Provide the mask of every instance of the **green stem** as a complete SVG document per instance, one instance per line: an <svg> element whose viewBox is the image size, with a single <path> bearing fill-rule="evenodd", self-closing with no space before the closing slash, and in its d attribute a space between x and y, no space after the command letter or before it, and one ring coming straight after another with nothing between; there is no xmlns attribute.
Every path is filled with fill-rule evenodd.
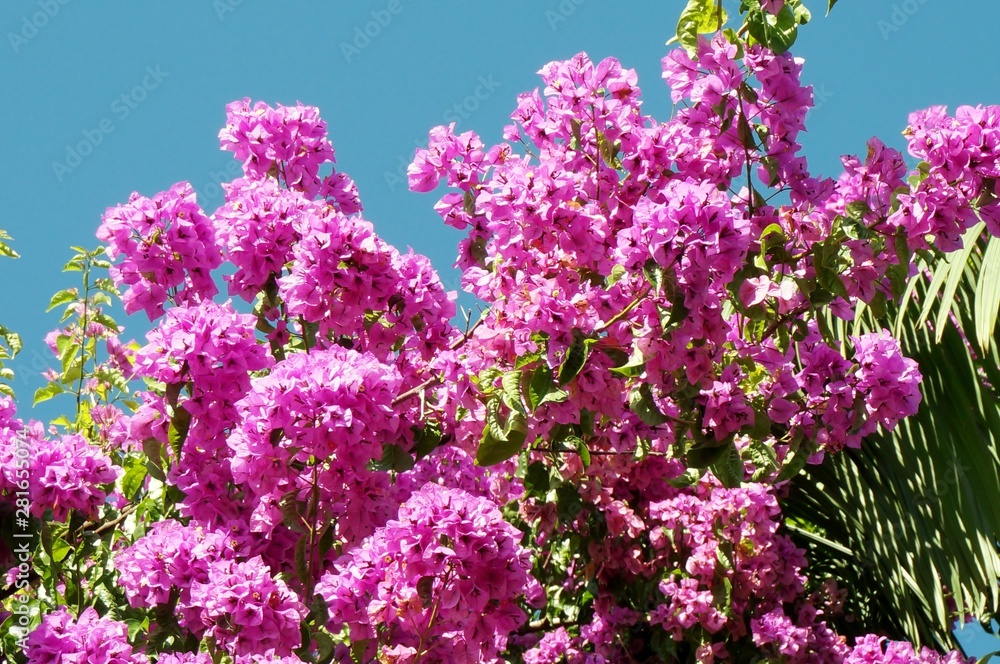
<svg viewBox="0 0 1000 664"><path fill-rule="evenodd" d="M626 316L643 300L646 298L652 289L652 283L645 287L642 292L638 295L621 311L594 331L598 334L605 331L615 324L619 322Z"/></svg>
<svg viewBox="0 0 1000 664"><path fill-rule="evenodd" d="M79 325L80 331L80 350L79 348L80 374L78 380L76 392L76 422L79 423L82 405L83 384L85 375L84 366L86 362L86 344L88 319L89 293L90 289L89 276L91 265L91 261L88 255L83 274L84 287L83 300L83 310Z"/></svg>

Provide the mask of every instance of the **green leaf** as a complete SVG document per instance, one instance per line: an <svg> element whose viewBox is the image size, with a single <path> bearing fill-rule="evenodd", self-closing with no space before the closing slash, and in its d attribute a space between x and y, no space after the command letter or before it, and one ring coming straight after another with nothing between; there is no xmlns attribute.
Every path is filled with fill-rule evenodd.
<svg viewBox="0 0 1000 664"><path fill-rule="evenodd" d="M625 268L621 265L617 264L612 268L610 275L605 279L607 289L611 287L620 281L624 277L627 272Z"/></svg>
<svg viewBox="0 0 1000 664"><path fill-rule="evenodd" d="M812 17L811 13L805 6L801 0L787 0L787 3L792 9L795 20L799 25L803 25L809 22Z"/></svg>
<svg viewBox="0 0 1000 664"><path fill-rule="evenodd" d="M383 443L382 456L380 460L376 465L379 470L400 472L404 472L414 467L414 460L411 454L407 452L400 446L396 444L389 444Z"/></svg>
<svg viewBox="0 0 1000 664"><path fill-rule="evenodd" d="M435 576L431 575L421 577L417 582L416 587L417 594L423 605L428 608L433 604L433 585L435 580Z"/></svg>
<svg viewBox="0 0 1000 664"><path fill-rule="evenodd" d="M296 576L303 584L308 584L310 575L309 568L309 547L308 549L309 540L308 536L302 535L296 543L294 551L294 568Z"/></svg>
<svg viewBox="0 0 1000 664"><path fill-rule="evenodd" d="M871 210L868 204L864 201L854 201L846 204L846 212L849 219L859 223L863 223L865 215L869 214Z"/></svg>
<svg viewBox="0 0 1000 664"><path fill-rule="evenodd" d="M162 443L158 440L154 438L147 438L142 445L143 451L147 458L146 463L147 470L150 476L159 481L164 482L165 478L163 462Z"/></svg>
<svg viewBox="0 0 1000 664"><path fill-rule="evenodd" d="M828 6L827 15L830 15L829 14L838 1L839 0L828 0Z"/></svg>
<svg viewBox="0 0 1000 664"><path fill-rule="evenodd" d="M56 347L59 354L59 358L61 363L63 374L67 374L74 361L78 359L80 347L70 336L64 335L59 335L56 339ZM64 375L64 381L68 380Z"/></svg>
<svg viewBox="0 0 1000 664"><path fill-rule="evenodd" d="M363 664L370 639L361 639L351 642L351 657L354 664Z"/></svg>
<svg viewBox="0 0 1000 664"><path fill-rule="evenodd" d="M585 408L580 411L579 422L580 430L584 435L591 436L595 436L595 413Z"/></svg>
<svg viewBox="0 0 1000 664"><path fill-rule="evenodd" d="M648 383L643 383L638 387L633 389L629 396L629 407L643 422L650 426L655 426L666 423L668 419L658 408L655 403L650 387Z"/></svg>
<svg viewBox="0 0 1000 664"><path fill-rule="evenodd" d="M463 200L463 211L470 216L475 216L476 212L476 196L472 190L468 190L464 193Z"/></svg>
<svg viewBox="0 0 1000 664"><path fill-rule="evenodd" d="M750 435L755 442L761 442L771 434L772 423L765 409L757 409L754 414L754 422L750 431Z"/></svg>
<svg viewBox="0 0 1000 664"><path fill-rule="evenodd" d="M692 467L687 469L684 473L677 477L667 480L668 484L676 488L687 488L696 484L701 480L705 473L704 469L700 469Z"/></svg>
<svg viewBox="0 0 1000 664"><path fill-rule="evenodd" d="M523 397L521 383L524 373L520 370L514 370L503 374L501 381L506 403L509 407L520 412L524 413Z"/></svg>
<svg viewBox="0 0 1000 664"><path fill-rule="evenodd" d="M520 451L520 446L514 447L504 439L498 438L490 433L486 433L480 442L476 456L476 465L481 466L489 466L501 463L512 457Z"/></svg>
<svg viewBox="0 0 1000 664"><path fill-rule="evenodd" d="M621 141L617 140L613 142L609 141L603 132L598 131L597 134L598 149L602 158L607 165L617 170L621 170L623 167L617 156L621 149Z"/></svg>
<svg viewBox="0 0 1000 664"><path fill-rule="evenodd" d="M677 26L676 35L677 39L682 46L692 54L697 50L698 35L704 33L711 33L721 29L718 17L718 7L715 0L690 0L681 14ZM722 16L723 25L728 18L724 10Z"/></svg>
<svg viewBox="0 0 1000 664"><path fill-rule="evenodd" d="M753 151L757 149L754 133L745 114L740 111L737 121L737 136L741 144L748 150Z"/></svg>
<svg viewBox="0 0 1000 664"><path fill-rule="evenodd" d="M22 350L22 344L20 336L16 333L5 327L0 324L0 336L6 343L10 351L9 357L13 358L15 356Z"/></svg>
<svg viewBox="0 0 1000 664"><path fill-rule="evenodd" d="M0 256L2 256L15 259L21 256L12 248L4 242L0 241Z"/></svg>
<svg viewBox="0 0 1000 664"><path fill-rule="evenodd" d="M174 410L173 416L168 427L168 441L171 449L174 453L176 459L180 459L184 441L186 440L190 428L191 420L191 414L182 406L177 406Z"/></svg>
<svg viewBox="0 0 1000 664"><path fill-rule="evenodd" d="M582 138L581 134L582 122L577 118L570 118L570 124L572 135L570 143L570 148L575 151L579 151L581 148Z"/></svg>
<svg viewBox="0 0 1000 664"><path fill-rule="evenodd" d="M766 256L768 251L777 246L783 246L785 243L784 229L779 223L771 223L763 229L759 237L760 250L758 266L762 269L767 269Z"/></svg>
<svg viewBox="0 0 1000 664"><path fill-rule="evenodd" d="M572 329L572 341L559 368L558 375L558 382L561 387L567 384L584 368L589 352L589 346L587 337L577 328Z"/></svg>
<svg viewBox="0 0 1000 664"><path fill-rule="evenodd" d="M292 490L284 494L279 501L279 505L282 516L282 522L288 528L300 534L307 534L300 511L300 507L296 497L296 491Z"/></svg>
<svg viewBox="0 0 1000 664"><path fill-rule="evenodd" d="M611 368L611 372L627 377L636 377L640 375L645 371L646 359L639 348L635 347L626 364L621 366Z"/></svg>
<svg viewBox="0 0 1000 664"><path fill-rule="evenodd" d="M322 531L319 540L319 553L321 558L325 557L327 554L334 546L336 537L336 531L332 524L327 524Z"/></svg>
<svg viewBox="0 0 1000 664"><path fill-rule="evenodd" d="M755 470L751 479L755 482L759 482L764 480L774 473L778 468L777 456L774 450L768 444L761 440L752 440L746 449L746 453L749 461L754 464Z"/></svg>
<svg viewBox="0 0 1000 664"><path fill-rule="evenodd" d="M50 300L49 307L45 310L48 312L61 305L76 301L78 294L77 289L73 288L71 289L64 289L54 294Z"/></svg>
<svg viewBox="0 0 1000 664"><path fill-rule="evenodd" d="M654 631L650 642L650 646L655 654L659 657L660 661L676 661L678 643L671 637L670 633L661 628L654 627Z"/></svg>
<svg viewBox="0 0 1000 664"><path fill-rule="evenodd" d="M948 324L948 318L954 304L956 291L962 282L969 259L978 242L980 236L985 228L985 223L981 221L965 231L962 237L962 249L950 253L934 267L932 280L923 298L924 304L917 322L919 324L925 323L936 303L938 308L934 326L937 331L936 341L940 341ZM939 303L936 296L943 286ZM922 278L919 274L916 278Z"/></svg>
<svg viewBox="0 0 1000 664"><path fill-rule="evenodd" d="M727 452L728 445L718 445L700 444L689 449L686 455L686 464L688 468L699 469L705 469L710 467L714 464Z"/></svg>
<svg viewBox="0 0 1000 664"><path fill-rule="evenodd" d="M413 451L418 459L425 457L440 445L442 441L442 437L440 427L435 423L427 423L423 428L419 429L414 426L415 441Z"/></svg>
<svg viewBox="0 0 1000 664"><path fill-rule="evenodd" d="M647 280L651 284L653 294L658 295L662 292L664 284L664 270L654 259L649 259L643 266L643 272Z"/></svg>
<svg viewBox="0 0 1000 664"><path fill-rule="evenodd" d="M664 333L671 331L682 323L687 317L690 312L685 303L685 297L684 292L678 289L671 298L671 305L669 309L663 307L658 304L657 309L659 316L660 325Z"/></svg>
<svg viewBox="0 0 1000 664"><path fill-rule="evenodd" d="M486 426L476 454L476 464L480 466L492 466L503 462L511 458L522 450L527 433L527 426L525 418L521 413L513 412L507 423L506 430L500 430L495 422ZM488 420L493 419L488 416Z"/></svg>
<svg viewBox="0 0 1000 664"><path fill-rule="evenodd" d="M560 485L556 491L556 504L557 514L560 520L564 522L570 521L578 515L583 506L583 501L576 487L571 483L566 482Z"/></svg>
<svg viewBox="0 0 1000 664"><path fill-rule="evenodd" d="M51 542L51 547L50 556L54 562L59 563L63 561L68 555L73 550L71 546L60 537L54 537Z"/></svg>
<svg viewBox="0 0 1000 664"><path fill-rule="evenodd" d="M541 365L534 370L529 381L527 398L529 409L533 412L537 407L541 405L546 397L553 388L553 376L551 370L545 365Z"/></svg>
<svg viewBox="0 0 1000 664"><path fill-rule="evenodd" d="M510 445L517 445L517 452L522 448L528 434L528 427L525 415L519 412L512 412L507 422L506 426L505 437Z"/></svg>
<svg viewBox="0 0 1000 664"><path fill-rule="evenodd" d="M730 444L724 448L724 452L711 466L712 472L726 488L736 488L741 485L744 477L744 465L739 452L733 443Z"/></svg>
<svg viewBox="0 0 1000 664"><path fill-rule="evenodd" d="M981 263L975 297L975 324L976 338L983 353L988 353L996 324L997 318L1000 311L1000 241L991 236Z"/></svg>
<svg viewBox="0 0 1000 664"><path fill-rule="evenodd" d="M992 658L996 656L1000 656L1000 650L987 654L981 657L977 660L976 664L987 664ZM834 2L837 0L833 0Z"/></svg>
<svg viewBox="0 0 1000 664"><path fill-rule="evenodd" d="M147 631L149 627L149 618L147 617L142 620L134 619L125 620L125 622L128 627L128 636L129 640L135 640L136 636L141 632Z"/></svg>
<svg viewBox="0 0 1000 664"><path fill-rule="evenodd" d="M808 459L812 452L812 445L803 443L798 446L793 448L784 460L782 467L777 477L773 482L778 483L792 478L799 474L806 466Z"/></svg>
<svg viewBox="0 0 1000 664"><path fill-rule="evenodd" d="M771 14L761 9L754 9L749 12L746 19L748 30L753 39L766 46L776 54L781 54L787 51L795 42L797 35L797 28L799 21L789 4L785 4L777 16Z"/></svg>
<svg viewBox="0 0 1000 664"><path fill-rule="evenodd" d="M550 474L548 469L544 463L540 461L535 461L529 465L525 474L524 481L525 490L531 495L538 496L542 496L549 491L550 485Z"/></svg>
<svg viewBox="0 0 1000 664"><path fill-rule="evenodd" d="M567 400L569 396L568 392L560 389L556 389L550 391L544 396L539 404L540 405L547 403L561 403Z"/></svg>
<svg viewBox="0 0 1000 664"><path fill-rule="evenodd" d="M125 473L122 478L122 494L127 501L132 501L137 493L144 483L148 473L146 466L142 463L134 463Z"/></svg>
<svg viewBox="0 0 1000 664"><path fill-rule="evenodd" d="M733 586L730 577L722 576L720 572L716 572L719 577L713 585L712 591L713 599L713 604L721 611L725 611L729 609L731 604Z"/></svg>
<svg viewBox="0 0 1000 664"><path fill-rule="evenodd" d="M583 438L578 436L568 436L564 442L573 446L576 451L579 455L584 469L588 468L591 462L591 455L589 451L589 448Z"/></svg>
<svg viewBox="0 0 1000 664"><path fill-rule="evenodd" d="M821 243L813 245L814 267L818 284L831 294L847 299L849 297L845 286L840 276L841 268L840 256L843 246L832 237Z"/></svg>
<svg viewBox="0 0 1000 664"><path fill-rule="evenodd" d="M83 271L85 267L84 257L80 256L75 256L66 263L63 268L63 272Z"/></svg>
<svg viewBox="0 0 1000 664"><path fill-rule="evenodd" d="M34 396L33 405L37 405L46 401L60 394L64 393L64 388L57 383L48 383L50 384L37 389Z"/></svg>

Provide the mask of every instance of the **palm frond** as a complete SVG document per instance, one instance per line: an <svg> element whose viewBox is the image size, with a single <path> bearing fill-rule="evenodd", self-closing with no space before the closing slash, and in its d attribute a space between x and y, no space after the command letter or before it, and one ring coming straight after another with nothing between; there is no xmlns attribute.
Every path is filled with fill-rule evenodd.
<svg viewBox="0 0 1000 664"><path fill-rule="evenodd" d="M944 314L928 324L928 307L920 314L911 308L896 327L904 353L917 361L924 377L922 410L890 434L880 433L868 438L861 449L845 451L820 466L811 467L792 483L784 512L791 518L793 538L811 554L813 579L826 575L840 580L853 593L849 607L864 626L881 626L888 634L943 648L955 647L950 628L956 613L987 619L997 614L1000 562L1000 402L993 386L1000 386L997 339L993 337L989 355L980 359L960 329L975 329L975 316L969 305L976 296L983 251L976 249L936 272L930 283L919 277L910 291L916 300L934 296L943 285L950 300ZM857 325L855 331L881 327L867 315ZM948 323L952 315L961 328ZM800 531L813 530L813 537Z"/></svg>

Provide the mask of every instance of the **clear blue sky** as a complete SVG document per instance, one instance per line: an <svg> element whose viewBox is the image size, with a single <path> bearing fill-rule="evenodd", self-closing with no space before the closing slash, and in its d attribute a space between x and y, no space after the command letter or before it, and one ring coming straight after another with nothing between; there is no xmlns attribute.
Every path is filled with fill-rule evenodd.
<svg viewBox="0 0 1000 664"><path fill-rule="evenodd" d="M224 104L239 98L318 105L329 125L340 167L356 178L368 217L387 241L430 255L449 289L458 289L457 274L451 267L458 235L442 225L432 209L434 196L409 193L400 175L431 126L454 121L495 143L514 105L515 95L539 84L535 73L544 63L586 51L594 59L613 55L638 71L648 113L664 118L670 105L658 64L684 1L524 0L493 2L394 0L317 1L285 0L173 0L166 2L59 0L4 0L0 5L0 81L4 95L0 113L4 159L0 161L0 226L13 234L20 261L0 261L0 321L22 333L25 344L15 385L25 411L50 356L41 339L59 321L43 313L52 292L77 284L59 271L72 245L97 246L94 234L104 209L125 200L134 189L149 196L181 180L191 181L209 213L221 202L216 182L231 179L238 164L218 148L217 134L224 121ZM818 107L810 114L806 150L816 171L835 174L841 153L861 151L872 134L899 148L908 112L934 104L1000 104L1000 79L994 38L985 30L1000 25L1000 4L994 0L841 0L829 18L822 18L827 0L806 0L816 16L792 51L808 59L804 77L815 86ZM128 332L142 338L145 320L127 321ZM52 418L60 404L58 398L35 414ZM68 154L83 142L79 160Z"/></svg>

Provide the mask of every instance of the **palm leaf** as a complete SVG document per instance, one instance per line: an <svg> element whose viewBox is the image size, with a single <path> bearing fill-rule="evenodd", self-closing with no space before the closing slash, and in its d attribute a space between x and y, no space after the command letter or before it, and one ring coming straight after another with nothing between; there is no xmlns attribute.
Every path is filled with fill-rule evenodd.
<svg viewBox="0 0 1000 664"><path fill-rule="evenodd" d="M898 326L903 352L920 363L924 401L919 414L901 423L893 433L870 436L861 449L846 451L794 479L785 506L794 539L809 552L814 580L825 575L840 580L853 593L849 605L859 625L880 627L890 635L941 648L954 647L950 629L956 613L988 619L997 613L1000 566L997 543L1000 536L1000 401L992 387L1000 384L996 338L985 362L976 358L965 336L947 320L952 313L965 330L976 325L966 304L973 300L982 251L971 251L964 260L948 264L948 274L932 286L919 279L912 293L919 300L944 284L952 302L933 326L919 320L927 317L928 308L919 316L911 310ZM864 318L859 328L881 327ZM840 630L850 634L853 625L845 623Z"/></svg>
<svg viewBox="0 0 1000 664"><path fill-rule="evenodd" d="M975 323L976 337L980 344L980 348L985 352L989 351L990 343L1000 307L1000 242L992 237L986 248L980 268L975 298Z"/></svg>

